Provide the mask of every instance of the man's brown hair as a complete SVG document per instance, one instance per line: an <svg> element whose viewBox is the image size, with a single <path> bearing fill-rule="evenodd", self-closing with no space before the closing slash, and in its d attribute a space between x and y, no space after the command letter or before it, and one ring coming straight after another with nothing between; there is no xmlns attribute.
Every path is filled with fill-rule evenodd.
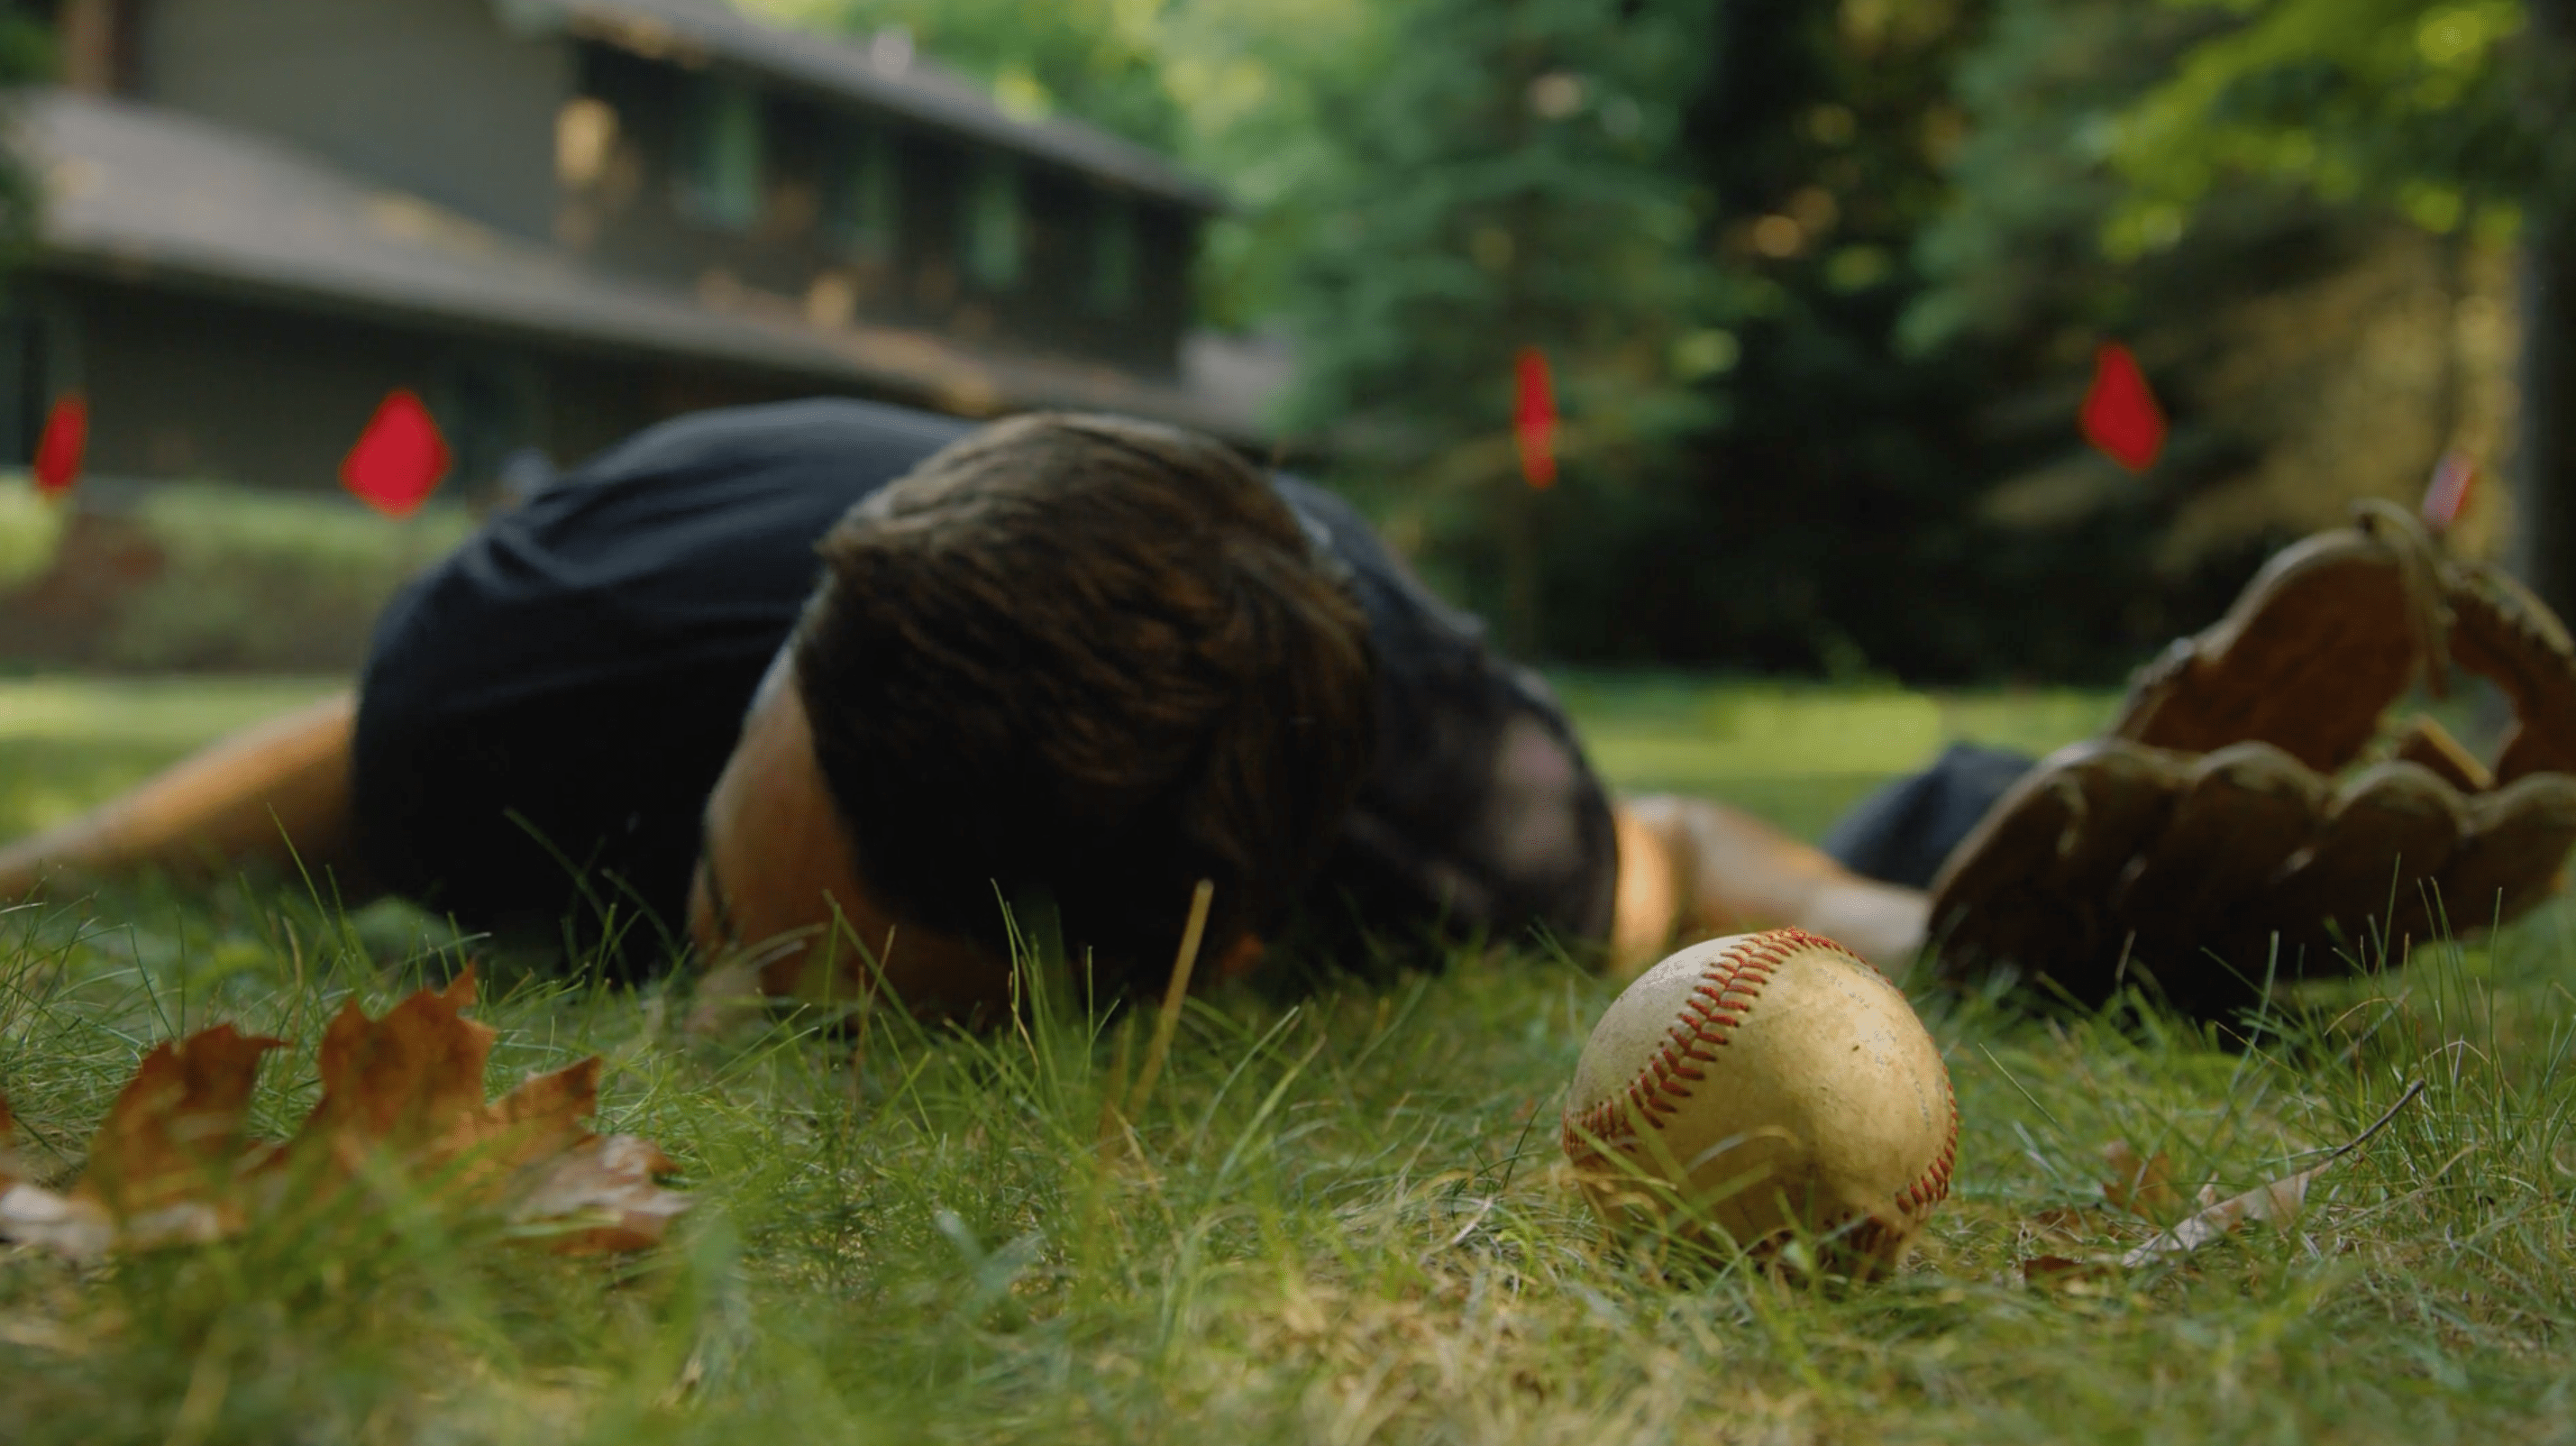
<svg viewBox="0 0 2576 1446"><path fill-rule="evenodd" d="M1052 897L1068 944L1109 988L1158 981L1173 955L1197 880L1215 881L1208 948L1272 928L1323 858L1366 772L1374 743L1375 678L1365 619L1342 577L1265 478L1225 445L1174 429L1102 416L1040 415L1000 422L952 445L850 511L818 545L826 571L793 646L820 767L853 839L860 878L894 913L932 928L998 944L1003 936L997 898Z"/></svg>

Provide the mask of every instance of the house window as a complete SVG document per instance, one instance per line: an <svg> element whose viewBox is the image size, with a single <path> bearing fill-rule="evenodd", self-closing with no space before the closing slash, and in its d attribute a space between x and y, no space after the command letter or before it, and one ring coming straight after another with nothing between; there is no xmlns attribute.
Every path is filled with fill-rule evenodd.
<svg viewBox="0 0 2576 1446"><path fill-rule="evenodd" d="M990 289L1005 289L1017 285L1023 272L1023 225L1017 168L1008 158L987 155L976 164L966 190L965 238L967 271L975 280Z"/></svg>
<svg viewBox="0 0 2576 1446"><path fill-rule="evenodd" d="M685 211L710 224L735 229L746 229L758 219L761 207L764 163L760 100L756 90L741 81L724 77L697 77L683 107L678 158L679 193Z"/></svg>
<svg viewBox="0 0 2576 1446"><path fill-rule="evenodd" d="M894 138L882 128L871 127L854 136L842 154L833 183L829 220L835 240L852 255L869 260L884 260L895 254L899 227L899 180Z"/></svg>
<svg viewBox="0 0 2576 1446"><path fill-rule="evenodd" d="M618 115L610 105L597 97L583 96L566 101L558 111L556 127L556 171L559 182L568 189L586 190L600 183L606 175L617 141Z"/></svg>
<svg viewBox="0 0 2576 1446"><path fill-rule="evenodd" d="M451 359L432 394L434 413L444 428L453 451L454 473L459 482L480 491L499 483L514 454L535 442L540 380L535 368L521 359L489 354Z"/></svg>
<svg viewBox="0 0 2576 1446"><path fill-rule="evenodd" d="M1114 315L1126 312L1135 302L1139 273L1136 213L1131 200L1121 196L1097 194L1094 202L1089 279L1086 290L1087 305L1095 314Z"/></svg>
<svg viewBox="0 0 2576 1446"><path fill-rule="evenodd" d="M0 312L0 464L23 468L32 462L51 402L51 389L61 383L49 361L44 319L15 304Z"/></svg>

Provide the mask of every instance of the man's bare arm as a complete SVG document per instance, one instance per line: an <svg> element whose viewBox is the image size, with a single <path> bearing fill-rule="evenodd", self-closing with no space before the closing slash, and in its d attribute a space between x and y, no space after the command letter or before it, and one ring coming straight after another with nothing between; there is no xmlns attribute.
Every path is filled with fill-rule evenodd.
<svg viewBox="0 0 2576 1446"><path fill-rule="evenodd" d="M248 861L295 861L317 873L326 866L339 872L344 898L356 887L350 769L356 696L345 693L242 731L173 766L78 819L0 849L0 899L21 899L58 872L110 878L154 868L182 878L214 877Z"/></svg>
<svg viewBox="0 0 2576 1446"><path fill-rule="evenodd" d="M1901 973L1924 944L1929 912L1924 893L1856 876L1829 856L1738 810L1703 799L1653 795L1622 802L1614 813L1620 853L1617 915L1613 928L1614 969L1629 973L1651 964L1674 942L1784 926L1800 927L1836 940L1892 975Z"/></svg>

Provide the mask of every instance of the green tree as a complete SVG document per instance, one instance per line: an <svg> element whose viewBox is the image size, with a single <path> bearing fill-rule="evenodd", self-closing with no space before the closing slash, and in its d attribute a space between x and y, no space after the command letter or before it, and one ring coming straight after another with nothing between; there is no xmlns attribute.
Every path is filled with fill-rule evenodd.
<svg viewBox="0 0 2576 1446"><path fill-rule="evenodd" d="M11 4L0 7L0 90L51 77L56 63L52 39L50 6ZM0 147L0 263L17 259L35 240L41 204L39 183L13 147Z"/></svg>
<svg viewBox="0 0 2576 1446"><path fill-rule="evenodd" d="M1150 147L1172 151L1182 138L1181 118L1163 81L1160 42L1164 6L1160 0L744 0L752 8L789 23L859 36L900 29L926 54L987 84L1002 107L1032 119L1061 111Z"/></svg>
<svg viewBox="0 0 2576 1446"><path fill-rule="evenodd" d="M2151 0L2000 0L1952 79L1967 135L1948 168L1951 196L1915 247L1928 284L1906 315L1905 340L1919 352L1980 371L1987 386L1981 456L1994 470L1973 505L1998 527L1997 549L2048 576L2047 593L2094 615L2097 636L2125 636L2130 656L2212 616L2262 556L2295 534L2336 522L2356 494L2410 499L2445 449L2501 445L2504 353L2476 323L2502 293L2493 247L2474 238L2464 203L2447 237L2400 219L2401 193L2426 206L2422 187L2295 184L2243 157L2269 156L2312 177L2355 170L2308 144L2256 139L2250 96L2185 124L2175 97L2206 83L2204 59L2247 34L2244 18L2219 8ZM2097 345L2115 339L2134 345L2174 420L2164 460L2133 477L2082 446L2073 421ZM2353 119L2350 147L2402 151L2390 124ZM2377 83L2351 86L2351 103L2392 104ZM2333 109L2271 98L2288 115L2323 116Z"/></svg>
<svg viewBox="0 0 2576 1446"><path fill-rule="evenodd" d="M1976 421L1984 397L1976 359L1916 359L1897 346L1895 326L1921 285L1910 243L1947 193L1941 170L1962 130L1947 80L1981 13L1976 4L1730 0L1714 9L1708 65L1698 77L1671 162L1701 205L1688 251L1721 301L1727 367L1702 370L1692 384L1708 411L1667 465L1632 485L1622 505L1584 508L1559 539L1550 591L1567 650L1662 661L1835 673L1877 668L1926 677L2051 665L2084 631L2068 608L2032 609L2014 602L1963 501L1992 469Z"/></svg>
<svg viewBox="0 0 2576 1446"><path fill-rule="evenodd" d="M2114 244L2115 223L2133 192L2113 160L2123 116L2171 76L2178 59L2217 28L2218 18L2151 0L1999 0L1949 78L1964 137L1945 165L1948 191L1913 243L1923 280L1899 326L1905 350L1978 377L1976 458L1988 470L1964 505L1987 523L1975 545L2021 589L2083 617L2082 638L2039 649L2051 670L2096 671L2065 651L2100 645L2127 659L2214 611L2261 555L2299 524L2244 506L2223 536L2189 525L2193 509L2258 469L2284 427L2273 398L2248 391L2263 371L2227 364L2243 341L2235 324L2256 301L2344 265L2359 244L2315 205L2273 191L2230 185L2207 194L2199 228L2155 249ZM2136 348L2175 426L2164 457L2146 477L2131 476L2082 445L2074 421L2098 345L2113 340Z"/></svg>
<svg viewBox="0 0 2576 1446"><path fill-rule="evenodd" d="M2167 79L2121 116L2112 153L2134 191L2113 222L2113 245L2141 253L2177 245L2202 221L2212 197L2246 178L2281 184L2331 203L2391 209L2432 234L2516 237L2522 253L2520 427L2514 458L2522 565L2538 590L2564 613L2576 607L2576 303L2576 6L2568 0L2228 0L2206 11L2225 23L2185 53Z"/></svg>
<svg viewBox="0 0 2576 1446"><path fill-rule="evenodd" d="M1300 381L1287 418L1292 428L1327 438L1344 472L1392 513L1396 533L1447 568L1451 590L1494 613L1522 648L1543 644L1545 537L1607 486L1669 468L1668 441L1710 415L1678 373L1674 356L1730 306L1721 280L1693 261L1690 242L1701 227L1690 182L1672 163L1682 112L1707 53L1706 5L1676 0L1390 0L1363 48L1320 76L1313 113L1334 158L1278 203L1302 215L1302 249L1287 279L1285 310L1299 347ZM1568 485L1541 495L1522 482L1511 432L1515 354L1530 346L1549 357L1565 425L1559 446Z"/></svg>

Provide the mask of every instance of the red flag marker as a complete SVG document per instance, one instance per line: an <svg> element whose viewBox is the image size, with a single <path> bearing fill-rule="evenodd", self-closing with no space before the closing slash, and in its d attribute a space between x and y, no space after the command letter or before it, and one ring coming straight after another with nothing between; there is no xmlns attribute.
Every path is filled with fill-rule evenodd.
<svg viewBox="0 0 2576 1446"><path fill-rule="evenodd" d="M2144 472L2156 461L2167 437L2167 421L2129 349L2119 343L2104 343L2097 352L2095 372L2080 412L2081 430L2089 443L2132 472Z"/></svg>
<svg viewBox="0 0 2576 1446"><path fill-rule="evenodd" d="M1556 482L1557 472L1553 443L1557 420L1549 368L1545 356L1537 347L1524 347L1518 352L1515 364L1517 387L1514 427L1523 475L1530 488L1544 490Z"/></svg>
<svg viewBox="0 0 2576 1446"><path fill-rule="evenodd" d="M88 413L84 394L72 390L55 399L39 439L32 467L33 480L39 493L50 498L68 492L78 480L85 452L88 430Z"/></svg>
<svg viewBox="0 0 2576 1446"><path fill-rule="evenodd" d="M450 450L429 410L414 393L403 387L388 393L341 465L340 478L346 489L386 515L399 518L413 514L443 479L452 464Z"/></svg>
<svg viewBox="0 0 2576 1446"><path fill-rule="evenodd" d="M2476 490L2479 474L2475 463L2465 451L2454 449L2445 453L2436 467L2421 503L2421 514L2428 530L2436 536L2446 533L2465 511Z"/></svg>

